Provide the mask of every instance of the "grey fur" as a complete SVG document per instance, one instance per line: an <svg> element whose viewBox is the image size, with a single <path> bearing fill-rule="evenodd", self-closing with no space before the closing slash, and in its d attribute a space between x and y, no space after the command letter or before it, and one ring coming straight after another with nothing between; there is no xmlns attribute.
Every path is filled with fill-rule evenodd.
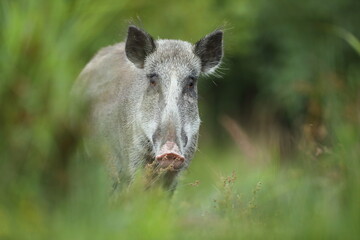
<svg viewBox="0 0 360 240"><path fill-rule="evenodd" d="M118 179L131 178L138 169L153 161L161 146L167 141L174 141L179 147L181 152L185 158L185 163L183 169L187 168L196 150L200 123L197 100L197 88L196 79L202 74L212 73L219 65L223 54L222 49L222 31L217 31L208 35L194 45L184 41L176 40L158 40L154 41L150 35L135 26L130 26L128 32L126 43L120 43L101 49L82 71L74 87L75 92L91 102L91 127L94 131L94 137L98 142L101 137L105 142L107 155L112 171L112 176ZM178 172L168 173L164 184L170 188L175 185Z"/></svg>

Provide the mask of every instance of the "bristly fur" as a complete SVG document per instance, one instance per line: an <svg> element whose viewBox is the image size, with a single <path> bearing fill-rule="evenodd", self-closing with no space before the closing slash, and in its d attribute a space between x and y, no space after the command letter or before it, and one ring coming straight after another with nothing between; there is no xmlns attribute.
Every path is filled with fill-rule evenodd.
<svg viewBox="0 0 360 240"><path fill-rule="evenodd" d="M74 87L74 92L81 95L91 103L91 110L90 125L93 130L92 141L101 142L107 146L108 152L107 156L114 172L110 175L118 179L131 179L137 170L143 168L148 164L156 164L155 158L166 141L174 142L178 147L185 160L181 169L169 170L164 176L164 185L169 189L173 189L176 184L176 178L179 172L187 168L197 148L200 122L197 100L198 96L196 80L200 75L214 74L221 62L223 54L223 31L217 30L203 38L195 44L179 40L171 40L163 39L155 40L143 30L135 26L130 25L125 43L121 43L101 49L82 71ZM154 170L160 170L157 165Z"/></svg>

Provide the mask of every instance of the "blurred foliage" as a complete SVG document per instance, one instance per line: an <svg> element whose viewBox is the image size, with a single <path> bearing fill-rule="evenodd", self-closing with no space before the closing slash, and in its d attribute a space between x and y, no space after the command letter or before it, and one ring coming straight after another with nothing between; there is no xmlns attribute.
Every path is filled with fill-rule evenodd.
<svg viewBox="0 0 360 240"><path fill-rule="evenodd" d="M174 1L80 0L75 1L61 0L48 1L36 0L1 0L0 8L0 239L165 239L306 238L335 238L354 239L359 235L360 213L360 145L360 2L356 0L305 1L225 0ZM110 197L108 180L100 156L84 160L78 152L85 131L84 124L85 107L76 106L69 96L72 85L81 69L99 48L123 40L130 21L145 29L155 37L183 39L194 42L217 27L225 29L225 56L220 79L204 79L200 81L200 109L203 121L200 148L188 172L184 175L174 196L170 198L161 189L143 190L142 175L128 188Z"/></svg>

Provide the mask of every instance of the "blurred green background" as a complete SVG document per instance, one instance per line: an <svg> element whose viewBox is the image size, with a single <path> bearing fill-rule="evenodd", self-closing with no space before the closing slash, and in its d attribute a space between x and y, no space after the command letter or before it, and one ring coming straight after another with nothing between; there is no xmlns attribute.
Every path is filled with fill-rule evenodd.
<svg viewBox="0 0 360 240"><path fill-rule="evenodd" d="M1 0L0 8L0 239L274 239L358 239L360 230L360 0L303 1L289 0L219 0L179 1L73 0ZM128 188L110 197L107 176L100 156L84 160L78 152L84 133L84 108L73 108L74 103L69 96L72 84L83 67L100 48L124 40L128 23L134 23L145 29L156 38L180 39L194 42L218 27L225 29L225 57L218 77L203 78L200 82L200 108L202 123L199 150L190 168L181 178L177 190L171 199L161 188L144 191L141 176Z"/></svg>

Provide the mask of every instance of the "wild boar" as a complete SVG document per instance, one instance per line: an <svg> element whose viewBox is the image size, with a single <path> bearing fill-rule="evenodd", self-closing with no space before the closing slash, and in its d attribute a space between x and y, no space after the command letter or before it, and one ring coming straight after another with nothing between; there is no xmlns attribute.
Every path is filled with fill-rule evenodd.
<svg viewBox="0 0 360 240"><path fill-rule="evenodd" d="M82 71L75 85L75 92L84 96L91 103L91 111L90 124L94 132L93 138L104 140L107 146L107 156L115 179L131 179L137 170L150 164L155 169L162 169L165 173L161 180L164 186L169 189L175 189L178 173L187 168L196 151L199 132L200 121L198 109L198 101L197 80L203 74L207 75L213 73L218 68L223 56L223 33L220 29L212 32L194 44L185 41L161 39L155 40L145 31L131 24L128 28L126 41L101 49Z"/></svg>

